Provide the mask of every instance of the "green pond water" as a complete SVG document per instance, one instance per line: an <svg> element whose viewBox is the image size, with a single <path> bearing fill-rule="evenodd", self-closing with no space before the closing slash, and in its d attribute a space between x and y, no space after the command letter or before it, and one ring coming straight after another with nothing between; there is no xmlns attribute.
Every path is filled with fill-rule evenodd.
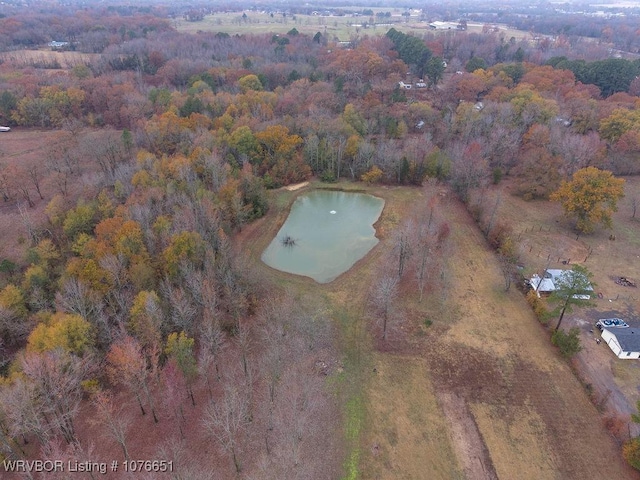
<svg viewBox="0 0 640 480"><path fill-rule="evenodd" d="M310 277L320 283L328 283L349 269L378 243L373 225L378 220L384 205L384 200L371 195L357 193L317 190L301 196L296 199L285 222L274 239L262 254L262 260L271 267L281 271ZM286 245L282 242L284 238L294 239L294 245Z"/></svg>

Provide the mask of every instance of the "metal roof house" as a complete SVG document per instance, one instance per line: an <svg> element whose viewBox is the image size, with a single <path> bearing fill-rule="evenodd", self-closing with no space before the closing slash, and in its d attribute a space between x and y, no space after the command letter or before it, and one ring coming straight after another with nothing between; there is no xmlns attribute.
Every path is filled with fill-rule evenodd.
<svg viewBox="0 0 640 480"><path fill-rule="evenodd" d="M529 280L529 285L537 292L538 296L550 294L556 290L556 283L570 270L556 269L546 269L542 277L541 277L535 273ZM586 294L575 297L589 299L591 295ZM593 289L590 285L586 290L593 291Z"/></svg>
<svg viewBox="0 0 640 480"><path fill-rule="evenodd" d="M631 328L603 327L601 331L602 338L607 344L618 358L623 359L640 359L640 329L636 328Z"/></svg>
<svg viewBox="0 0 640 480"><path fill-rule="evenodd" d="M63 41L52 41L47 44L47 45L54 50L64 49L65 48L69 46L69 42Z"/></svg>

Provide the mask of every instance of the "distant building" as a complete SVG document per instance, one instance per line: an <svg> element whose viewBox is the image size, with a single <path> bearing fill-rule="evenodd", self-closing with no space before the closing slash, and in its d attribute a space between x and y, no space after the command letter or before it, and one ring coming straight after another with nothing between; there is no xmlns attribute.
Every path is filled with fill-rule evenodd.
<svg viewBox="0 0 640 480"><path fill-rule="evenodd" d="M430 23L429 22L429 27L436 30L454 30L458 29L458 23L450 22L435 21Z"/></svg>
<svg viewBox="0 0 640 480"><path fill-rule="evenodd" d="M69 42L61 41L52 41L48 43L49 47L54 50L59 50L67 48L69 46Z"/></svg>

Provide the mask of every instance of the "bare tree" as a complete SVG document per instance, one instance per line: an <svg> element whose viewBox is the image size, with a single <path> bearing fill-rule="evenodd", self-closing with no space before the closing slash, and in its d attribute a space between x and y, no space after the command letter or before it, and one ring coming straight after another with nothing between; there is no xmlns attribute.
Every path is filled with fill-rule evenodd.
<svg viewBox="0 0 640 480"><path fill-rule="evenodd" d="M431 259L432 261L432 248L434 247L435 239L434 231L431 227L431 221L432 214L430 214L429 222L425 225L420 225L416 230L415 248L417 255L416 276L418 283L419 297L419 301L422 302L425 286L428 279L428 275Z"/></svg>
<svg viewBox="0 0 640 480"><path fill-rule="evenodd" d="M175 472L180 472L178 475L174 474L175 480L210 480L212 476L211 470L211 466L204 463L194 455L194 449L183 439L172 437L164 442L160 447L156 456L157 458L161 458L173 462ZM152 473L147 477L143 477L144 480L155 480L157 477L157 473Z"/></svg>
<svg viewBox="0 0 640 480"><path fill-rule="evenodd" d="M54 462L59 461L62 465L77 464L83 464L87 462L95 462L96 456L95 447L93 443L89 442L87 446L83 446L80 442L76 442L69 444L64 444L56 439L51 439L47 444L42 446L40 450L40 458L45 461ZM47 472L46 475L47 480L69 480L69 472L65 471L67 469L53 469L56 471ZM98 471L89 471L86 478L93 480L99 480L103 475Z"/></svg>
<svg viewBox="0 0 640 480"><path fill-rule="evenodd" d="M488 237L495 224L497 212L499 207L501 203L501 193L499 192L496 197L496 199L493 208L492 208L488 218L484 233L486 238Z"/></svg>
<svg viewBox="0 0 640 480"><path fill-rule="evenodd" d="M33 322L25 319L14 311L1 305L0 306L0 333L2 334L2 338L7 340L7 343L13 345L23 341L31 331L33 327Z"/></svg>
<svg viewBox="0 0 640 480"><path fill-rule="evenodd" d="M127 161L129 157L120 136L115 132L101 132L99 135L95 134L84 137L79 149L90 154L95 160L104 174L106 178L113 179L119 166Z"/></svg>
<svg viewBox="0 0 640 480"><path fill-rule="evenodd" d="M412 250L410 240L410 232L414 226L410 223L409 223L397 231L395 237L395 244L394 251L396 252L398 260L398 279L402 278L406 265L412 253Z"/></svg>
<svg viewBox="0 0 640 480"><path fill-rule="evenodd" d="M200 342L200 346L198 354L198 366L201 374L205 379L209 393L211 399L213 394L210 378L210 371L212 366L215 370L217 379L220 380L220 375L218 358L225 345L225 335L218 321L209 317L205 317L201 325L199 338Z"/></svg>
<svg viewBox="0 0 640 480"><path fill-rule="evenodd" d="M80 280L75 277L71 277L64 281L62 288L56 295L56 301L63 311L77 314L88 320L94 320L100 309L100 301L98 295L89 288Z"/></svg>
<svg viewBox="0 0 640 480"><path fill-rule="evenodd" d="M36 162L32 162L27 168L27 174L33 185L38 193L40 200L44 200L44 196L42 195L42 191L40 188L40 182L44 173L44 169L40 163Z"/></svg>
<svg viewBox="0 0 640 480"><path fill-rule="evenodd" d="M38 243L40 239L37 229L32 220L30 215L25 207L21 202L17 202L17 206L20 214L20 217L30 240L34 245Z"/></svg>
<svg viewBox="0 0 640 480"><path fill-rule="evenodd" d="M185 379L181 373L174 359L171 359L164 367L161 374L163 389L162 403L166 409L168 409L175 425L178 427L180 438L185 439L184 430L185 418L183 406L184 391L186 390Z"/></svg>
<svg viewBox="0 0 640 480"><path fill-rule="evenodd" d="M126 461L130 458L127 446L126 437L126 433L133 420L127 415L127 410L123 404L117 405L115 404L112 396L108 392L100 391L93 396L92 402L96 409L97 414L93 421L96 424L101 427L105 435L116 441L122 450Z"/></svg>
<svg viewBox="0 0 640 480"><path fill-rule="evenodd" d="M247 378L250 370L249 363L250 354L253 348L253 342L251 336L251 332L249 326L243 322L238 325L235 339L240 351L242 371Z"/></svg>
<svg viewBox="0 0 640 480"><path fill-rule="evenodd" d="M191 334L193 334L194 328L194 321L196 317L197 311L188 295L180 288L169 287L167 297L171 306L171 319L173 324L177 330L181 330Z"/></svg>
<svg viewBox="0 0 640 480"><path fill-rule="evenodd" d="M386 340L388 322L390 318L394 302L398 294L398 278L387 274L381 277L376 283L373 288L372 295L372 300L373 304L378 311L382 319L383 340Z"/></svg>
<svg viewBox="0 0 640 480"><path fill-rule="evenodd" d="M83 359L59 350L49 352L39 353L27 353L22 359L23 372L33 383L35 397L44 407L41 413L48 424L54 425L62 434L67 443L72 443L77 441L74 422L82 396L81 382L86 378L92 365L89 357Z"/></svg>
<svg viewBox="0 0 640 480"><path fill-rule="evenodd" d="M5 385L0 390L0 404L2 411L2 417L8 433L12 439L21 438L26 445L29 436L35 436L41 445L45 445L54 433L53 428L47 417L42 414L45 408L42 397L38 396L33 382L25 378L16 378L11 384Z"/></svg>
<svg viewBox="0 0 640 480"><path fill-rule="evenodd" d="M247 396L242 393L235 385L228 385L225 389L223 398L217 402L210 402L206 409L203 419L203 425L209 434L231 455L236 473L241 472L241 464L239 456L241 441L241 437L244 433L249 423L248 406Z"/></svg>

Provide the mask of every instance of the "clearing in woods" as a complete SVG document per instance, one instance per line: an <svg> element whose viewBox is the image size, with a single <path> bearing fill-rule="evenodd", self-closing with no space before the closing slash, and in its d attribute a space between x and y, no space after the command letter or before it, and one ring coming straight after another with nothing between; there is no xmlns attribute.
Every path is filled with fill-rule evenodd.
<svg viewBox="0 0 640 480"><path fill-rule="evenodd" d="M637 436L640 432L635 424L629 425L630 414L636 412L636 403L640 398L640 361L618 359L604 343L596 344L595 340L601 337L593 324L600 318L621 317L636 328L640 326L640 292L637 287L625 286L615 282L622 276L640 286L640 254L640 211L634 216L634 206L640 198L640 177L625 177L625 197L618 202L618 211L613 214L613 226L611 230L598 226L592 235L579 235L574 231L572 219L564 217L560 204L543 201L526 202L509 194L509 183L500 184L502 195L497 217L503 222L511 226L520 246L521 260L526 277L535 272L540 272L545 268L570 268L572 264L582 264L592 272L597 296L591 309L577 308L563 320L564 328L576 327L580 329L583 349L575 358L577 368L584 381L593 386L595 403L609 415L617 417L623 422L624 428L612 432L622 439L627 439L630 427ZM489 203L493 204L496 191L490 194Z"/></svg>
<svg viewBox="0 0 640 480"><path fill-rule="evenodd" d="M442 191L442 187L428 187L424 190L405 188L365 188L370 193L383 197L387 203L377 227L381 242L352 269L327 286L262 267L263 273L281 285L326 296L334 306L336 326L340 329L344 356L344 371L336 382L344 408L344 432L349 448L345 460L346 478L405 479L508 478L531 479L635 479L637 473L625 464L618 447L603 426L602 419L566 362L562 360L520 293L514 287L507 294L497 260L463 206L448 193L437 208L451 228L445 300L429 299L419 304L413 291L403 291L400 298L407 316L386 345L375 338L375 320L367 313L366 298L382 260L392 252L392 230L402 223L410 206ZM286 216L288 206L299 192L278 192L274 208L268 216L245 229L240 246L259 265L259 255ZM426 317L434 322L427 328L423 323ZM351 184L339 184L346 189L357 187ZM314 183L301 192L321 185Z"/></svg>
<svg viewBox="0 0 640 480"><path fill-rule="evenodd" d="M218 32L231 34L285 34L295 28L300 33L312 36L319 32L329 41L346 41L365 35L373 36L384 35L392 27L399 31L421 35L427 32L443 34L451 31L446 30L435 30L429 27L429 22L421 20L415 16L407 18L401 16L401 10L395 10L389 20L364 16L342 15L307 15L299 14L286 16L253 11L239 12L220 12L204 16L203 20L191 22L181 18L176 18L173 25L178 31L187 33L208 32ZM533 38L530 32L513 29L503 24L491 24L490 29L508 39L512 37L518 40ZM470 23L467 32L479 33L483 31L484 25ZM375 13L393 10L388 8L372 8Z"/></svg>

